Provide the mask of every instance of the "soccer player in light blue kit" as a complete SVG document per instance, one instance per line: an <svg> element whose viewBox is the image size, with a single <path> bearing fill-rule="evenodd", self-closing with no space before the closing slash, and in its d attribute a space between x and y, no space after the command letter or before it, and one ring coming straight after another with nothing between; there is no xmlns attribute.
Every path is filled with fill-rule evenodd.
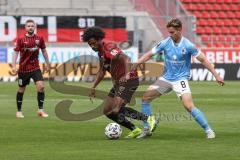
<svg viewBox="0 0 240 160"><path fill-rule="evenodd" d="M188 82L190 75L191 61L191 57L194 56L198 60L212 73L216 80L220 85L224 85L224 81L216 72L214 68L200 51L196 48L194 44L192 43L186 38L181 35L182 27L182 22L178 19L173 19L168 22L167 27L170 36L159 43L150 51L142 56L134 66L133 64L133 69L136 69L138 65L147 61L152 58L153 55L163 52L165 57L164 64L164 72L162 77L159 77L157 81L147 89L142 98L142 112L146 114L151 115L151 109L150 102L154 99L169 92L173 90L181 100L182 103L186 110L191 113L191 114L200 126L204 129L208 139L215 138L215 133L209 125L207 120L204 115L194 104L192 99L191 92ZM144 130L138 138L142 138L151 135L151 132L146 124L144 124Z"/></svg>

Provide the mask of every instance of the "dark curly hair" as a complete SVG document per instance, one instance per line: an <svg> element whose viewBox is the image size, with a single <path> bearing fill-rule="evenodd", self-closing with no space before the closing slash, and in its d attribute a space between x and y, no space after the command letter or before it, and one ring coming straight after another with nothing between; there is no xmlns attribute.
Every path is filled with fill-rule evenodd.
<svg viewBox="0 0 240 160"><path fill-rule="evenodd" d="M101 39L105 38L105 34L101 28L99 27L89 27L91 28L87 28L84 32L82 36L82 38L84 42L88 42L91 38L93 38L97 40L101 40Z"/></svg>

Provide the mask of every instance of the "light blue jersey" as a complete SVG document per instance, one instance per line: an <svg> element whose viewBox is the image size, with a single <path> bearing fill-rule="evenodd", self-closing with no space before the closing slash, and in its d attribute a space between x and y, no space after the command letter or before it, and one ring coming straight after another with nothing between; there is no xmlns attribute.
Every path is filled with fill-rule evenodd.
<svg viewBox="0 0 240 160"><path fill-rule="evenodd" d="M183 37L181 39L179 43L177 44L170 38L172 37L168 37L160 42L159 44L152 49L152 53L157 54L161 53L162 51L164 54L164 60L165 64L164 65L164 69L163 78L170 81L174 81L188 79L190 78L191 60L191 56L198 56L198 50L193 43L190 42L187 38Z"/></svg>

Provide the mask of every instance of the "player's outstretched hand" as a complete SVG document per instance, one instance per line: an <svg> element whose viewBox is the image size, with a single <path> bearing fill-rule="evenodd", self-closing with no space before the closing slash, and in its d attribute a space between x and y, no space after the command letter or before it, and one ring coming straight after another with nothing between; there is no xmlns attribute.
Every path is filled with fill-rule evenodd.
<svg viewBox="0 0 240 160"><path fill-rule="evenodd" d="M91 102L93 103L92 97L93 98L97 97L96 96L96 92L95 88L91 88L90 90L89 97Z"/></svg>
<svg viewBox="0 0 240 160"><path fill-rule="evenodd" d="M219 76L218 77L217 75L216 80L222 87L225 83L224 80Z"/></svg>

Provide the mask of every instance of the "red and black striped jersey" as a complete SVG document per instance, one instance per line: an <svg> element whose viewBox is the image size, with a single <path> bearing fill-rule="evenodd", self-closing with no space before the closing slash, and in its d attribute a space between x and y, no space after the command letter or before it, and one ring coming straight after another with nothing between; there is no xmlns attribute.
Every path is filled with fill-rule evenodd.
<svg viewBox="0 0 240 160"><path fill-rule="evenodd" d="M115 45L104 43L104 53L99 52L98 55L100 60L100 64L102 67L102 69L108 71L111 75L113 80L117 83L126 73L127 72L124 64L128 62L124 62L123 59L120 59L116 57L120 54L124 54L122 50ZM138 78L138 76L137 71L131 71L130 74L130 79L137 78Z"/></svg>
<svg viewBox="0 0 240 160"><path fill-rule="evenodd" d="M39 63L38 57L39 53L39 49L44 49L46 48L44 40L42 37L35 34L34 35L30 37L26 35L24 37L20 37L17 39L16 46L14 49L14 51L20 52L19 73L20 72L22 73L27 72L31 72L36 70L40 68Z"/></svg>

